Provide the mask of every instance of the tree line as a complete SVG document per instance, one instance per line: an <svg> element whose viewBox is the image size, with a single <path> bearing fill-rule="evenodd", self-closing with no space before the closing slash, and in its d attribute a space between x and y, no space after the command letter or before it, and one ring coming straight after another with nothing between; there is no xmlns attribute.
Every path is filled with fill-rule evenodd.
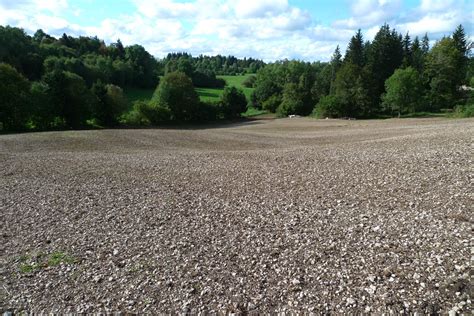
<svg viewBox="0 0 474 316"><path fill-rule="evenodd" d="M227 86L218 103L204 103L199 100L194 87L224 87L225 82L217 78L216 74L238 74L256 71L256 75L248 78L244 85L255 88L249 106L286 116L291 114L312 115L319 117L361 117L397 116L422 111L456 111L466 116L473 115L474 62L471 53L472 44L468 43L464 29L460 24L450 37L444 37L431 47L428 36L411 38L408 33L404 36L385 23L372 41L365 41L360 30L351 38L343 57L338 46L329 62L306 62L294 60L285 60L267 64L252 58L238 59L232 56L192 56L186 53L172 53L158 61L140 45L125 46L119 41L108 45L96 37L73 37L65 34L57 39L39 30L31 37L20 28L0 26L0 131L44 130L101 126L160 124L164 122L203 121L234 118L246 110L247 101L241 90ZM149 102L137 102L131 107L122 89L128 87L155 89L153 97Z"/></svg>
<svg viewBox="0 0 474 316"><path fill-rule="evenodd" d="M431 49L427 33L421 40L416 36L413 40L408 33L404 36L386 24L379 29L372 42L365 41L360 30L351 38L343 57L338 46L329 63L316 62L312 63L284 60L267 65L257 72L254 94L252 96L252 105L284 116L291 114L310 115L321 117L340 117L369 118L384 115L400 115L423 111L434 112L457 109L459 111L472 113L473 104L474 68L473 58L470 54L472 44L467 42L464 29L461 24L451 36L441 38Z"/></svg>
<svg viewBox="0 0 474 316"><path fill-rule="evenodd" d="M115 126L122 123L128 124L127 118L136 118L137 106L128 114L130 107L122 89L127 88L158 89L161 77L170 75L176 72L185 73L186 79L190 78L193 87L224 87L225 81L216 78L216 73L225 74L256 71L264 65L262 61L251 59L238 59L232 56L227 57L219 56L212 57L200 56L195 58L188 54L179 53L169 54L165 59L157 60L140 45L124 46L120 40L109 45L96 37L74 37L64 34L58 39L39 30L32 36L27 35L22 29L8 26L0 26L0 131L39 130L78 128L94 125L103 126ZM193 120L202 117L217 119L228 116L228 111L220 108L227 102L223 99L218 106L213 104L214 117L209 114L210 105L201 106L207 114L198 113L201 107L193 110L196 115ZM150 109L140 112L142 121L155 121L144 117L144 113L151 114ZM187 116L172 115L171 110L169 119L191 119ZM227 90L226 97L229 93L241 96L241 92L234 89ZM169 105L161 104L161 108Z"/></svg>

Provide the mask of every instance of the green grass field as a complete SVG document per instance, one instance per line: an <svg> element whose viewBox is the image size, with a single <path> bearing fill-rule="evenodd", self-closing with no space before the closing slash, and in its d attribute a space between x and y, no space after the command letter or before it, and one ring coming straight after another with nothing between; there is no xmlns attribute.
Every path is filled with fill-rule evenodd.
<svg viewBox="0 0 474 316"><path fill-rule="evenodd" d="M223 89L203 88L195 88L195 89L199 96L201 101L208 102L218 102L223 92Z"/></svg>
<svg viewBox="0 0 474 316"><path fill-rule="evenodd" d="M151 99L154 93L154 89L145 89L129 88L124 90L124 92L131 104L136 101L140 100L147 101ZM251 74L245 74L247 75L233 76L216 76L225 80L228 86L234 86L239 89L243 91L247 99L250 100L250 96L254 89L252 88L247 88L242 85L243 81ZM197 92L201 100L205 102L218 102L224 90L225 89L203 88L196 88L196 92ZM246 117L259 116L257 115L267 114L267 111L257 110L253 108L249 108L242 116Z"/></svg>
<svg viewBox="0 0 474 316"><path fill-rule="evenodd" d="M243 91L248 101L254 88L245 88L242 84L245 79L251 75L246 73L246 75L232 76L216 76L225 80L228 86L234 86ZM124 92L130 103L139 100L150 100L153 94L154 89L146 89L128 88L124 90ZM224 89L202 88L195 88L201 100L207 102L215 102L219 101Z"/></svg>
<svg viewBox="0 0 474 316"><path fill-rule="evenodd" d="M250 100L251 93L252 93L254 89L245 87L242 84L245 80L247 78L253 74L244 74L246 75L236 76L216 76L225 80L228 86L234 86L237 88L242 89L244 93L247 98L247 100Z"/></svg>

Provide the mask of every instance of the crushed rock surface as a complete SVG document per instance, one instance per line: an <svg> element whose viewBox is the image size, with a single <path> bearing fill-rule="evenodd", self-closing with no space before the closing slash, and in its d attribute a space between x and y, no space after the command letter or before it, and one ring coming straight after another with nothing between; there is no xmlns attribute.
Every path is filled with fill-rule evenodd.
<svg viewBox="0 0 474 316"><path fill-rule="evenodd" d="M79 131L51 132L0 136L0 311L44 313L155 312L176 313L222 312L231 313L293 312L338 313L472 313L473 199L473 148L474 120L420 119L357 121L297 119L259 121L207 128Z"/></svg>

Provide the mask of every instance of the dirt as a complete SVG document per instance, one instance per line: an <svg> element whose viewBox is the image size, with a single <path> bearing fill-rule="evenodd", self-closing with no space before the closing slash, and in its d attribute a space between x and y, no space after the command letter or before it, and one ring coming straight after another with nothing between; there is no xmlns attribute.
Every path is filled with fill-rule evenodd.
<svg viewBox="0 0 474 316"><path fill-rule="evenodd" d="M290 312L340 313L472 313L473 193L473 150L474 120L420 119L353 121L295 118L180 129L113 130L50 132L0 136L0 312L60 313L139 312L187 313L210 312L233 313Z"/></svg>

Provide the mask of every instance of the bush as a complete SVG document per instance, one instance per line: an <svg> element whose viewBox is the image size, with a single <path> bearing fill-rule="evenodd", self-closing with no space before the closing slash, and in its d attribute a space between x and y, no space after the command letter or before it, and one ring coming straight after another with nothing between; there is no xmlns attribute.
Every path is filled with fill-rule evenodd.
<svg viewBox="0 0 474 316"><path fill-rule="evenodd" d="M142 101L137 101L134 105L131 111L121 116L120 123L131 126L146 126L150 125L150 121L148 119L139 109L140 105L137 105L138 102L142 102L145 103Z"/></svg>
<svg viewBox="0 0 474 316"><path fill-rule="evenodd" d="M455 110L453 116L456 117L461 118L465 118L474 117L474 103L470 103L472 104L463 105L459 105L455 107Z"/></svg>
<svg viewBox="0 0 474 316"><path fill-rule="evenodd" d="M223 113L225 118L231 118L240 117L241 113L245 112L247 105L247 101L245 96L243 92L234 87L226 87L221 97L221 101L220 101L222 108Z"/></svg>
<svg viewBox="0 0 474 316"><path fill-rule="evenodd" d="M272 96L267 99L267 100L263 102L262 106L263 110L270 111L268 112L274 113L276 112L281 103L281 97L278 95L272 95Z"/></svg>
<svg viewBox="0 0 474 316"><path fill-rule="evenodd" d="M196 114L196 120L201 121L213 121L219 118L220 116L221 109L220 109L218 104L207 103L205 102L200 102L199 105L198 110Z"/></svg>
<svg viewBox="0 0 474 316"><path fill-rule="evenodd" d="M210 71L195 71L192 76L192 79L194 86L198 87L209 88L223 88L226 84L225 80L216 77L215 73Z"/></svg>
<svg viewBox="0 0 474 316"><path fill-rule="evenodd" d="M170 119L180 121L194 120L196 118L196 114L199 103L199 97L195 90L191 79L183 73L177 72L173 72L165 75L161 81L154 94L151 103L155 107L160 109L159 111L164 113L161 109L169 109Z"/></svg>
<svg viewBox="0 0 474 316"><path fill-rule="evenodd" d="M251 75L247 77L242 83L243 86L249 88L254 88L255 86L256 81L257 77L255 75Z"/></svg>
<svg viewBox="0 0 474 316"><path fill-rule="evenodd" d="M31 123L33 128L40 130L45 130L63 127L65 122L59 118L57 111L50 94L50 87L44 82L39 81L37 82L33 82L30 89L31 99L34 105L31 118Z"/></svg>
<svg viewBox="0 0 474 316"><path fill-rule="evenodd" d="M299 89L297 84L291 83L287 83L284 88L283 92L283 96L281 104L277 108L276 112L279 117L282 117L294 114L304 115L304 111L305 105L303 101L304 97L303 92Z"/></svg>
<svg viewBox="0 0 474 316"><path fill-rule="evenodd" d="M315 107L313 111L312 116L319 118L331 117L334 118L339 117L342 112L341 108L344 106L338 96L332 95L328 95L323 97L322 97L318 103Z"/></svg>
<svg viewBox="0 0 474 316"><path fill-rule="evenodd" d="M382 95L382 105L391 113L397 112L399 116L403 114L410 113L420 110L420 106L423 94L424 94L423 88L423 84L418 71L411 67L403 69L397 69L392 76L388 78L385 82L386 93Z"/></svg>
<svg viewBox="0 0 474 316"><path fill-rule="evenodd" d="M4 63L0 63L0 117L1 129L13 131L14 130L20 130L25 128L25 124L28 118L29 110L28 106L30 101L29 98L29 81L23 76L13 67Z"/></svg>
<svg viewBox="0 0 474 316"><path fill-rule="evenodd" d="M123 112L127 107L128 102L121 88L112 84L108 84L106 87L105 99L103 101L104 108L102 112L102 115L101 119L103 123L108 126L113 126L117 124L117 119Z"/></svg>
<svg viewBox="0 0 474 316"><path fill-rule="evenodd" d="M157 125L166 121L170 120L171 113L169 109L158 104L150 102L139 101L134 104L134 109L135 107L140 114L145 118L153 125Z"/></svg>
<svg viewBox="0 0 474 316"><path fill-rule="evenodd" d="M277 109L276 113L278 117L285 117L289 115L294 114L300 113L301 109L305 106L301 100L292 99L288 99L284 98L282 102Z"/></svg>

